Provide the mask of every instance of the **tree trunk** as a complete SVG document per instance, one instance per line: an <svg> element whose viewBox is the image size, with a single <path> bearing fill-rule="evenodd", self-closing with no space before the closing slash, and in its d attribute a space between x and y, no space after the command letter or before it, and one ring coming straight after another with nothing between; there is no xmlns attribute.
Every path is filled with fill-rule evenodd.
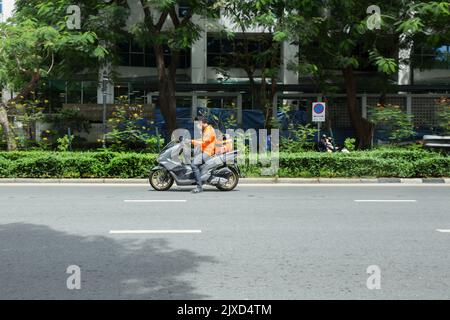
<svg viewBox="0 0 450 320"><path fill-rule="evenodd" d="M0 104L0 124L3 130L3 134L7 143L7 149L8 151L12 151L17 149L17 144L15 140L15 136L12 128L9 123L8 118L7 108L5 104L1 103Z"/></svg>
<svg viewBox="0 0 450 320"><path fill-rule="evenodd" d="M40 76L39 73L30 72L31 78L29 82L23 87L21 91L16 97L9 100L7 104L4 103L0 103L0 126L2 127L4 136L7 142L7 147L8 151L12 151L17 149L17 145L13 129L10 124L8 118L8 104L16 103L25 99L29 96L31 92L35 90L40 80Z"/></svg>
<svg viewBox="0 0 450 320"><path fill-rule="evenodd" d="M163 116L167 126L168 133L170 136L176 128L176 103L175 88L176 80L172 65L169 74L167 72L166 67L164 62L164 58L163 47L160 45L154 45L154 52L155 52L158 75L159 85L158 83L159 95L159 105ZM175 62L172 60L172 64Z"/></svg>
<svg viewBox="0 0 450 320"><path fill-rule="evenodd" d="M342 70L345 82L346 89L347 95L347 99L348 111L352 126L355 131L356 135L357 148L360 149L371 147L372 143L372 139L374 130L373 124L366 119L362 117L361 111L357 100L357 96L356 82L353 68L349 66Z"/></svg>

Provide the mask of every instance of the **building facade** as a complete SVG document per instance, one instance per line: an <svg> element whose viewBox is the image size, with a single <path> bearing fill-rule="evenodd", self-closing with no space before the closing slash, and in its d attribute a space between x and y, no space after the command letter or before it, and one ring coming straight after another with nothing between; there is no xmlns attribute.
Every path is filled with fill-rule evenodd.
<svg viewBox="0 0 450 320"><path fill-rule="evenodd" d="M226 108L237 107L238 119L242 122L242 111L248 109L253 110L261 108L251 98L245 85L248 85L248 77L245 71L228 59L232 53L240 47L243 34L237 30L226 16L222 15L217 21L209 21L197 16L192 17L203 29L201 38L193 44L191 48L182 52L177 73L177 83L181 86L177 93L179 107L190 108L193 116L199 107ZM157 74L152 48L144 48L132 40L118 44L119 65L115 69L118 76L116 81L108 83L106 93L106 104L112 104L121 96L127 96L130 103L147 104L157 104L158 93L155 89ZM428 52L421 51L412 53L410 49L400 51L401 57L411 57L412 65L400 65L398 76L398 85L422 85L428 88L419 93L424 94L431 93L429 101L430 107L436 94L441 94L442 90L434 90L432 86L441 87L450 86L450 44L441 46L438 51ZM295 59L299 48L285 41L281 46L277 81L281 89L275 98L278 105L284 102L291 103L296 108L302 105L307 105L312 101L320 99L320 93L304 89L311 84L307 78L303 78L288 68L288 63ZM85 78L81 75L74 79L50 80L49 93L52 108L56 109L62 105L73 104L102 104L104 95L99 84L103 70L100 70L100 78ZM127 24L127 29L143 19L143 10L139 0L128 0L130 14ZM405 89L400 95L393 95L390 102L403 105L406 111L413 112L414 102ZM367 108L378 93L369 91L360 93L359 99L363 113L367 115ZM13 10L13 0L0 0L0 6L3 20L9 17ZM233 30L236 34L233 40L218 36L224 27ZM342 111L336 107L335 115L341 114L337 122L342 122L342 127L349 124ZM261 39L265 36L263 30L254 29L246 32L254 34L256 39ZM262 43L258 40L250 44L254 50L260 50ZM3 100L10 98L11 94L8 90L3 89ZM186 8L181 6L176 9L181 17L185 12ZM340 104L345 105L345 96L342 96L336 106ZM256 71L255 76L257 82L261 76ZM227 65L223 66L223 61L227 61ZM420 100L420 106L425 104ZM168 53L167 59L171 59Z"/></svg>

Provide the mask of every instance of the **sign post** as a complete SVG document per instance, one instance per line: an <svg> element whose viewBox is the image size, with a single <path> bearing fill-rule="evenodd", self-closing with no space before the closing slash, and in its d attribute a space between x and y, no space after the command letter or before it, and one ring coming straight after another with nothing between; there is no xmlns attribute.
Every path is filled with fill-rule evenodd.
<svg viewBox="0 0 450 320"><path fill-rule="evenodd" d="M326 108L326 103L324 102L313 102L312 105L312 121L317 123L318 133L318 141L320 141L320 136L321 122L325 122Z"/></svg>

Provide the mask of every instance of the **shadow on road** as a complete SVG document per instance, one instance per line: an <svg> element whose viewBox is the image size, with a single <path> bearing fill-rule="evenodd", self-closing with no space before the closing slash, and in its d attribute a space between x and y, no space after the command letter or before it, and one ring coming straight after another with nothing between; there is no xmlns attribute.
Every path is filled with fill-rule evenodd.
<svg viewBox="0 0 450 320"><path fill-rule="evenodd" d="M203 263L215 263L211 257L197 255L193 252L186 250L173 250L169 248L166 239L129 239L115 240L105 237L85 237L56 231L46 226L20 223L9 224L0 225L0 299L201 299L206 297L195 293L195 289L186 279ZM69 276L66 272L68 265L78 265L81 269L81 290L67 290L66 281Z"/></svg>

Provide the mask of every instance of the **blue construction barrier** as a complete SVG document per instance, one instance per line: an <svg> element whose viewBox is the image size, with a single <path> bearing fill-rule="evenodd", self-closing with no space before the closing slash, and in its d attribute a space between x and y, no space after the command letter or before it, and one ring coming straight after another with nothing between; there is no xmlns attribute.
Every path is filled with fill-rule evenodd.
<svg viewBox="0 0 450 320"><path fill-rule="evenodd" d="M289 128L289 124L300 125L311 124L310 117L306 111L302 110L297 111L293 110L287 113L281 112L277 112L277 119L280 125L280 135L284 137L290 136ZM210 115L215 119L210 119L213 125L224 132L226 128L222 127L233 113L236 119L235 111L230 109L214 108L198 108L198 114L206 114ZM261 110L250 110L244 109L242 112L242 123L239 127L245 130L252 128L258 130L264 128L265 117ZM147 120L142 120L138 123L146 127L148 133L155 134L157 132L167 140L169 139L164 119L159 108L155 109L153 124ZM355 137L355 131L351 128L332 128L332 132L323 127L320 134L325 134L329 136L333 136L336 144L343 145L346 138ZM176 112L177 118L177 127L189 130L193 135L193 122L191 116L191 108L177 108ZM428 127L420 127L415 129L416 135L407 140L418 140L427 134L440 134L439 130ZM382 130L375 130L374 142L380 141L388 141L388 135ZM235 124L232 129L237 129ZM315 140L319 139L316 134Z"/></svg>

